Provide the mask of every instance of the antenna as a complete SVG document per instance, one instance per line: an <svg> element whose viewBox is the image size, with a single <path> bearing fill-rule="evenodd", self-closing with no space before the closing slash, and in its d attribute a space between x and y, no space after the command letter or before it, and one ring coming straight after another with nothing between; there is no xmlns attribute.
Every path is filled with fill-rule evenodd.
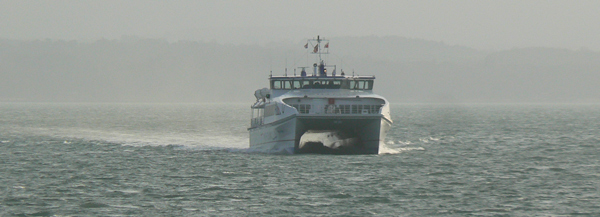
<svg viewBox="0 0 600 217"><path fill-rule="evenodd" d="M287 78L287 56L285 59L285 75Z"/></svg>
<svg viewBox="0 0 600 217"><path fill-rule="evenodd" d="M272 58L270 54L269 56L269 63L270 67L269 65L270 69L270 77L272 77L272 69L273 65L272 62Z"/></svg>

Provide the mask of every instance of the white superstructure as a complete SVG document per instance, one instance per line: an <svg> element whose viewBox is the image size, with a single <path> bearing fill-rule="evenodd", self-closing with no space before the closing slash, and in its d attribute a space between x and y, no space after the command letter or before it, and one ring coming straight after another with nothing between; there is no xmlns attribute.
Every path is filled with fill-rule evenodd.
<svg viewBox="0 0 600 217"><path fill-rule="evenodd" d="M335 75L336 65L326 65L321 58L321 54L327 54L328 41L318 37L307 41L305 48L309 45L314 48L312 53L318 55L318 63L313 64L313 74L307 75L305 69L309 67L302 67L301 76L273 76L269 78L270 88L259 89L255 93L257 100L251 107L252 111L251 125L249 129L251 150L265 152L306 153L357 154L378 154L380 147L384 142L386 134L392 123L389 107L389 102L384 98L373 93L374 76L346 76L343 71L340 75ZM332 74L327 73L328 69L333 69Z"/></svg>

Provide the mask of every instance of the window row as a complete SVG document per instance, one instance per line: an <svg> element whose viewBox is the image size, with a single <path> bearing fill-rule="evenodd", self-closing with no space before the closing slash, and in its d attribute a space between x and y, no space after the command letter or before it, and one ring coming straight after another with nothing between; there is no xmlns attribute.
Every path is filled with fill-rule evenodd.
<svg viewBox="0 0 600 217"><path fill-rule="evenodd" d="M362 90L373 90L373 80L271 80L271 89L279 90L280 89L288 90L297 89L339 89Z"/></svg>

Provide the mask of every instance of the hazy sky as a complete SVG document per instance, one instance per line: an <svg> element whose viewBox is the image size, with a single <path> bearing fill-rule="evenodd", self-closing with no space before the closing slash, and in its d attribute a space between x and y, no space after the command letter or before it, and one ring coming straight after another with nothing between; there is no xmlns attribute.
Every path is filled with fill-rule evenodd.
<svg viewBox="0 0 600 217"><path fill-rule="evenodd" d="M183 39L188 40L215 41L223 43L267 43L273 41L300 41L318 34L326 37L349 36L400 36L439 41L452 45L463 45L481 49L507 49L534 46L554 47L574 49L587 48L600 52L600 0L531 0L505 0L501 1L467 0L456 1L446 0L390 1L374 0L366 1L343 0L321 1L293 1L289 0L263 1L242 0L238 1L220 0L199 1L102 0L71 1L59 0L0 0L0 38L17 39L36 39L95 40L100 38L115 39L125 35L167 39L172 41Z"/></svg>

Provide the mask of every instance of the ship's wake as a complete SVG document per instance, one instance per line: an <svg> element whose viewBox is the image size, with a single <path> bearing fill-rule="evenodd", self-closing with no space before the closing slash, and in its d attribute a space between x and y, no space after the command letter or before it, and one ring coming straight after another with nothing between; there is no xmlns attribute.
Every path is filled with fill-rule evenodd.
<svg viewBox="0 0 600 217"><path fill-rule="evenodd" d="M379 154L400 154L402 151L402 149L395 147L391 147L386 144L379 146Z"/></svg>
<svg viewBox="0 0 600 217"><path fill-rule="evenodd" d="M169 146L178 147L182 149L197 150L225 150L230 149L235 150L247 148L247 137L239 135L233 135L229 136L192 133L159 132L131 130L96 129L69 127L54 127L50 128L38 127L13 127L14 134L30 135L35 135L48 138L54 140L63 140L65 144L69 144L73 141L86 141L113 144L119 144L125 146L139 147L150 146Z"/></svg>

